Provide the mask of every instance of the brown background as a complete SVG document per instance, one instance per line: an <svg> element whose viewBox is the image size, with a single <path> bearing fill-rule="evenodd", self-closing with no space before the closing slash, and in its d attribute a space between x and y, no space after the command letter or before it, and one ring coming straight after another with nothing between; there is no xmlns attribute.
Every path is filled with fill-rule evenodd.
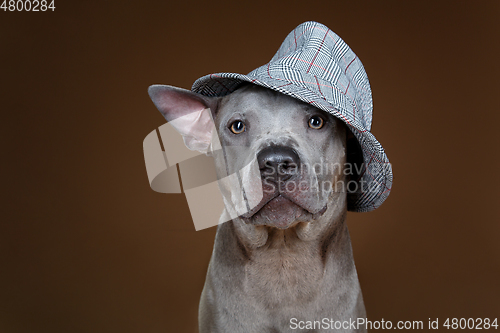
<svg viewBox="0 0 500 333"><path fill-rule="evenodd" d="M413 320L500 317L500 228L498 154L500 1L403 1L230 1L222 2L86 1L74 2L55 0L56 11L41 13L0 12L0 49L2 186L0 238L0 333L76 332L195 332L197 305L212 247L215 228L195 233L184 196L155 194L148 186L141 144L147 134L165 122L145 93L149 84L162 83L188 88L201 75L222 71L245 73L269 61L288 32L304 20L318 20L339 34L362 59L372 84L374 100L373 132L385 148L394 169L394 186L390 198L376 212L348 215L355 257L370 320Z"/></svg>

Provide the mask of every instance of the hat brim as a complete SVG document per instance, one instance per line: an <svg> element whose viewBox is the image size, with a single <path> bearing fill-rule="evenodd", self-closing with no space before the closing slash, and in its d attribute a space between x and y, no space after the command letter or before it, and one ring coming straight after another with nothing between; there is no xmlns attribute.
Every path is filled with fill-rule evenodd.
<svg viewBox="0 0 500 333"><path fill-rule="evenodd" d="M359 142L363 154L364 166L363 171L357 183L358 189L350 188L347 195L349 211L360 212L367 212L376 209L383 203L390 193L393 177L391 165L385 152L381 145L369 131L363 128L362 123L344 116L349 113L343 112L346 106L342 105L332 105L315 92L302 85L296 83L289 79L281 79L266 77L265 78L234 73L218 73L204 76L195 81L191 90L206 96L219 97L229 94L239 88L243 83L247 82L271 89L307 103L333 115L345 123Z"/></svg>

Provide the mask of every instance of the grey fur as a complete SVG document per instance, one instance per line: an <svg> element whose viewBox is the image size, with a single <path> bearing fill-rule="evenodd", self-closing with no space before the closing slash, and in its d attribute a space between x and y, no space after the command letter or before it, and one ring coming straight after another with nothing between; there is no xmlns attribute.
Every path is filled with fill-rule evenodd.
<svg viewBox="0 0 500 333"><path fill-rule="evenodd" d="M292 317L298 322L329 320L347 322L366 317L361 291L354 262L349 234L345 221L347 204L345 191L319 190L327 182L334 184L347 181L341 168L332 173L318 173L311 167L297 176L309 190L304 194L292 193L274 206L270 205L276 198L272 195L264 196L262 203L248 213L218 226L213 252L200 302L199 315L200 333L227 332L234 333L263 332L365 332L365 328L340 330L324 329L292 329ZM235 173L245 165L251 157L238 155L240 150L226 149L232 146L244 146L256 153L271 145L292 147L304 164L326 163L344 165L346 158L346 129L342 122L327 113L285 95L255 85L247 85L222 98L207 98L200 95L182 93L183 98L192 98L211 108L224 156L214 156L219 177ZM314 115L321 115L325 122L324 128L317 130L307 127L307 120ZM229 130L230 124L236 119L242 120L247 127L245 133L236 135ZM150 93L157 106L158 92L155 87ZM241 182L253 182L250 178L241 177ZM167 119L170 112L159 107ZM229 188L225 199L231 201ZM249 189L253 184L244 184Z"/></svg>

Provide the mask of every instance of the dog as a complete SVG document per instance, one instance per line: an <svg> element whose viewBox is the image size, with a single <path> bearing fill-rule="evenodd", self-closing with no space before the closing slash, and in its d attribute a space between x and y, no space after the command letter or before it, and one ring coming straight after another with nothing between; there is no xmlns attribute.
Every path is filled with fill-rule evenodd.
<svg viewBox="0 0 500 333"><path fill-rule="evenodd" d="M336 37L327 27L315 22L306 22L298 27L289 35L272 61L258 70L245 76L235 74L208 76L195 82L192 91L170 86L154 85L149 88L150 97L168 122L190 115L198 115L187 122L181 122L174 126L183 137L188 148L209 154L214 157L218 179L239 173L237 182L220 185L226 208L218 228L199 308L199 332L366 332L366 327L358 324L366 317L362 294L354 262L349 232L345 221L347 210L369 211L376 208L387 197L392 181L392 171L383 151L369 150L378 144L368 131L371 124L371 93L356 91L354 116L364 117L365 126L357 125L340 112L342 104L323 106L321 96L316 100L305 97L307 92L297 93L301 87L295 83L279 86L266 77L277 79L271 65L286 58L293 43L308 45L319 33ZM347 64L346 57L357 58L345 52L344 62L337 60L346 76L354 60ZM362 91L363 81L355 81L362 76L352 73L350 82ZM259 172L240 172L253 160ZM343 47L335 38L329 48ZM218 139L220 149L212 148L214 136ZM356 73L364 72L358 60ZM213 119L213 126L207 126L207 119ZM374 164L383 170L375 174ZM311 85L322 88L316 75L318 82ZM208 80L214 83L206 90ZM309 62L310 69L317 56Z"/></svg>

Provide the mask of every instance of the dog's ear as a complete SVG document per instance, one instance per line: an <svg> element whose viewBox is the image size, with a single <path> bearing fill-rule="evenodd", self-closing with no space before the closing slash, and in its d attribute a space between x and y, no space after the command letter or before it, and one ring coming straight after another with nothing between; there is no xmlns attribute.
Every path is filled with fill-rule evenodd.
<svg viewBox="0 0 500 333"><path fill-rule="evenodd" d="M209 150L214 128L211 112L215 112L218 102L218 98L214 97L208 97L183 89L175 87L163 85L153 85L149 87L148 92L153 102L158 109L169 123L181 134L187 147L191 150L196 150L206 154Z"/></svg>
<svg viewBox="0 0 500 333"><path fill-rule="evenodd" d="M350 171L348 175L348 181L353 181L358 182L361 176L365 172L364 167L365 168L362 149L356 137L352 134L351 130L347 128L346 133L347 133L346 144L346 164L350 164Z"/></svg>

